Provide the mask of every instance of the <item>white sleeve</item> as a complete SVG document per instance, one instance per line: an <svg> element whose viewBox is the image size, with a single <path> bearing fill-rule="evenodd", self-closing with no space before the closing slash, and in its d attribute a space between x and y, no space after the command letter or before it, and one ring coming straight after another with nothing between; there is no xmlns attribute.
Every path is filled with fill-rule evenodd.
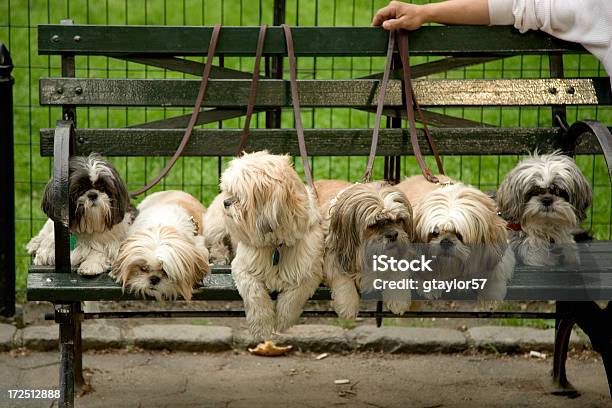
<svg viewBox="0 0 612 408"><path fill-rule="evenodd" d="M609 75L612 75L612 0L488 0L490 25L512 25L523 33L529 30L540 30L563 40L579 43L598 58L603 64Z"/></svg>
<svg viewBox="0 0 612 408"><path fill-rule="evenodd" d="M513 0L488 0L488 6L490 25L513 25L515 20L512 12L513 8Z"/></svg>

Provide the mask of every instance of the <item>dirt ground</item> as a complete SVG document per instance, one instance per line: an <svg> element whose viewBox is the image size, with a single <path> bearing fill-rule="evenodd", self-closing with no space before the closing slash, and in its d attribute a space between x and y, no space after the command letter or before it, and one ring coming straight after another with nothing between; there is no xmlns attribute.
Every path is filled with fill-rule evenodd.
<svg viewBox="0 0 612 408"><path fill-rule="evenodd" d="M252 356L247 353L235 352L213 354L156 352L126 350L110 352L85 353L84 362L87 377L92 386L92 391L76 400L76 407L399 407L437 408L442 407L612 407L604 370L600 360L592 352L573 355L568 362L569 379L583 395L574 399L550 395L550 359L539 360L521 356L504 356L489 354L423 355L394 355L370 354L331 355L319 361L314 354L294 354L284 357L271 358ZM58 383L58 353L13 353L0 353L0 407L56 407L53 401L11 401L6 398L6 389L56 388ZM335 380L348 380L347 384L335 384Z"/></svg>

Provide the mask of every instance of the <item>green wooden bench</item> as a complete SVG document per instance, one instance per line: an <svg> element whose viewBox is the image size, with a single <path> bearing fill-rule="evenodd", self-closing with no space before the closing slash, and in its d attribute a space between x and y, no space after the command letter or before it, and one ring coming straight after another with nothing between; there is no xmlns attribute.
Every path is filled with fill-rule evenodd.
<svg viewBox="0 0 612 408"><path fill-rule="evenodd" d="M106 156L170 156L176 150L186 124L185 116L121 129L86 129L77 127L77 107L111 106L193 107L203 65L180 57L205 55L212 31L211 27L83 26L66 21L59 25L43 25L38 28L39 54L61 55L62 77L40 79L40 104L63 107L63 114L55 129L41 129L40 148L41 156L53 156L57 199L65 208L56 217L56 266L29 268L27 299L55 303L55 320L60 326L61 369L60 373L61 407L74 406L74 388L83 384L81 354L81 320L107 318L193 316L243 316L240 311L141 312L137 311L83 313L80 302L102 300L123 301L137 298L123 290L106 275L90 278L77 275L69 265L69 235L62 222L68 223L68 156L98 152ZM571 154L603 155L612 167L612 138L607 127L595 122L579 122L565 129L566 105L610 105L612 101L609 78L563 78L563 53L585 53L584 48L537 33L520 34L509 27L427 27L410 35L412 55L445 57L436 61L413 66L414 78L521 54L549 54L551 78L474 80L422 79L415 81L415 94L423 107L551 106L554 128L499 128L425 110L425 116L432 127L433 136L442 155L518 155L536 149L560 148ZM612 347L610 340L612 305L602 310L594 302L574 302L589 294L604 300L612 300L612 266L583 266L578 273L558 268L518 267L508 290L508 300L557 300L556 312L410 312L404 316L555 318L557 323L553 377L557 392L576 393L565 377L565 360L572 326L577 322L590 337L594 346L602 355L610 383L612 372ZM296 56L385 56L388 34L380 29L355 27L297 27L293 28ZM302 107L347 107L369 111L375 110L380 75L348 80L300 80L300 99ZM215 66L204 103L212 109L200 114L200 123L208 123L244 115L252 74ZM111 57L193 75L193 79L75 78L75 55ZM408 133L401 126L402 87L396 70L387 90L385 114L391 117L391 128L381 130L378 154L385 157L385 177L391 181L399 178L399 156L412 154ZM371 129L305 129L308 152L314 156L367 156L370 148ZM233 156L238 145L242 129L197 129L185 151L186 156ZM233 27L222 29L216 55L229 56L254 56L259 27ZM299 154L294 129L252 129L248 150L267 149L274 153ZM231 279L229 267L215 267L193 299L224 301L241 299ZM260 80L256 109L273 111L290 105L289 82L276 77ZM263 54L279 66L287 50L280 27L270 27ZM611 254L612 242L602 241L590 244L592 253ZM374 310L363 312L361 316L379 319L392 316L389 312ZM305 310L304 316L336 316L331 311ZM313 300L330 300L329 290L320 287ZM430 152L424 141L422 151ZM274 127L273 116L267 124Z"/></svg>

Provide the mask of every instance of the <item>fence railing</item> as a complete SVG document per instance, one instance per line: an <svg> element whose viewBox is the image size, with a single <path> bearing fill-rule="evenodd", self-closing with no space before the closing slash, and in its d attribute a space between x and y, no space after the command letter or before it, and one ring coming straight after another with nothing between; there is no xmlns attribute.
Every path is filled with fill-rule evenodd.
<svg viewBox="0 0 612 408"><path fill-rule="evenodd" d="M13 137L13 88L14 80L11 74L13 67L12 60L8 49L0 42L0 173L2 177L0 183L0 315L11 316L15 314L15 216L14 181L15 183Z"/></svg>

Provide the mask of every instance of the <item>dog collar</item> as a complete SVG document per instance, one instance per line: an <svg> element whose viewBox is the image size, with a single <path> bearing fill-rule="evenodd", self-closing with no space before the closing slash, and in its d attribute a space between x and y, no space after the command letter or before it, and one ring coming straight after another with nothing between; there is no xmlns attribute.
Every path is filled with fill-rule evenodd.
<svg viewBox="0 0 612 408"><path fill-rule="evenodd" d="M521 224L517 223L508 223L506 227L508 230L517 231L522 231L522 228Z"/></svg>

